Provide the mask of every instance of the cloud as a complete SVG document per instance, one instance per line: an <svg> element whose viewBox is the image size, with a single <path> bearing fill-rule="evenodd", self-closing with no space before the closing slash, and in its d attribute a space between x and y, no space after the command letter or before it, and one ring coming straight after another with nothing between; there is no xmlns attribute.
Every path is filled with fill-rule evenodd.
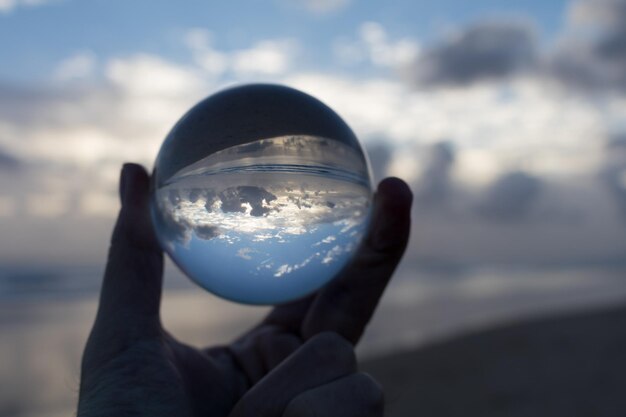
<svg viewBox="0 0 626 417"><path fill-rule="evenodd" d="M601 142L607 126L623 120L626 103L615 97L605 97L603 106L575 94L559 93L547 90L541 81L529 79L517 80L503 84L479 83L459 89L408 89L401 81L375 77L357 80L347 77L316 73L300 73L285 78L286 83L311 94L331 105L354 129L358 137L366 143L379 141L383 137L393 149L393 156L389 166L390 173L411 179L419 176L421 169L412 153L447 138L460 151L455 169L462 175L465 185L483 184L505 171L522 159L529 161L533 172L554 175L595 169L601 155ZM400 159L407 162L396 163Z"/></svg>
<svg viewBox="0 0 626 417"><path fill-rule="evenodd" d="M179 95L195 91L205 83L195 69L171 63L157 56L146 54L137 54L126 58L117 58L108 62L105 68L106 78L116 87L123 89L125 93L140 95Z"/></svg>
<svg viewBox="0 0 626 417"><path fill-rule="evenodd" d="M0 85L0 146L3 156L1 166L13 169L14 175L0 176L0 187L10 202L3 206L18 208L2 210L5 215L21 213L22 219L68 216L54 225L60 235L69 221L83 217L91 219L102 218L109 220L115 215L118 206L117 185L119 170L124 161L134 161L150 166L164 137L176 121L195 101L204 95L205 81L197 77L194 70L151 55L140 54L101 62L103 77L93 78L87 82L75 83L73 78L45 86Z"/></svg>
<svg viewBox="0 0 626 417"><path fill-rule="evenodd" d="M226 53L218 50L213 45L214 41L212 35L208 30L200 28L189 29L184 37L184 42L188 48L192 51L193 57L197 65L201 67L208 74L215 77L222 75L228 69L229 63L229 58Z"/></svg>
<svg viewBox="0 0 626 417"><path fill-rule="evenodd" d="M258 42L250 48L236 51L232 53L232 69L237 74L244 75L257 74L276 75L284 73L289 69L292 64L292 60L297 49L297 42L289 39L284 39L280 40L267 40Z"/></svg>
<svg viewBox="0 0 626 417"><path fill-rule="evenodd" d="M606 158L604 166L600 170L600 178L610 193L622 217L626 220L626 135L615 135L608 143L606 147Z"/></svg>
<svg viewBox="0 0 626 417"><path fill-rule="evenodd" d="M23 7L35 7L40 6L51 3L57 2L59 0L0 0L0 14L4 13L6 14L11 12L18 8Z"/></svg>
<svg viewBox="0 0 626 417"><path fill-rule="evenodd" d="M368 155L374 181L381 181L387 174L388 167L392 156L392 150L390 145L380 141L374 142L365 147Z"/></svg>
<svg viewBox="0 0 626 417"><path fill-rule="evenodd" d="M442 206L448 199L452 191L451 178L451 171L454 165L455 159L454 149L449 142L440 142L435 144L431 147L429 159L421 176L419 184L417 185L416 200L416 206L420 209L425 209Z"/></svg>
<svg viewBox="0 0 626 417"><path fill-rule="evenodd" d="M537 32L534 26L528 21L506 19L502 18L479 22L458 30L442 41L424 49L411 64L406 66L403 72L413 85L420 87L466 86L479 82L500 82L510 80L519 75L530 77L548 86L556 85L586 93L626 93L626 0L580 0L572 3L568 11L567 25L559 35L556 43L541 49Z"/></svg>
<svg viewBox="0 0 626 417"><path fill-rule="evenodd" d="M270 211L269 203L278 199L275 195L261 187L247 186L238 186L225 189L218 195L221 201L221 210L226 213L234 212L249 213L251 216L258 217L268 214Z"/></svg>
<svg viewBox="0 0 626 417"><path fill-rule="evenodd" d="M63 194L51 194L32 194L27 197L25 206L29 214L33 216L45 218L55 218L67 214L70 208L69 205L69 199L67 195Z"/></svg>
<svg viewBox="0 0 626 417"><path fill-rule="evenodd" d="M338 62L347 65L358 65L368 62L377 67L395 69L399 69L409 64L415 60L419 54L420 50L419 44L416 40L408 38L404 38L392 40L383 26L379 23L370 21L360 25L358 32L358 38L354 40L342 38L335 40L332 46L333 53Z"/></svg>
<svg viewBox="0 0 626 417"><path fill-rule="evenodd" d="M575 25L599 25L603 27L611 27L615 29L623 28L626 21L626 2L622 0L575 0L568 11L568 20Z"/></svg>
<svg viewBox="0 0 626 417"><path fill-rule="evenodd" d="M441 43L425 49L412 66L410 75L419 86L440 85L465 85L480 81L502 79L533 68L537 63L537 49L535 29L530 23L523 21L504 21L492 20L477 23L459 31L450 36Z"/></svg>
<svg viewBox="0 0 626 417"><path fill-rule="evenodd" d="M0 217L12 217L16 213L17 209L17 204L16 199L10 196L6 196L0 195Z"/></svg>
<svg viewBox="0 0 626 417"><path fill-rule="evenodd" d="M290 3L303 8L308 11L315 14L322 15L334 13L345 9L349 6L352 0L288 0Z"/></svg>
<svg viewBox="0 0 626 417"><path fill-rule="evenodd" d="M205 225L207 226L197 226L194 228L194 232L198 238L205 240L209 240L221 235L219 228L215 226L211 226Z"/></svg>
<svg viewBox="0 0 626 417"><path fill-rule="evenodd" d="M547 263L552 265L617 262L621 262L626 252L626 242L623 237L623 220L619 217L613 200L597 178L591 175L577 176L561 179L538 177L541 188L534 197L522 198L523 192L517 191L518 197L503 199L509 201L522 200L524 209L507 210L511 203L498 204L495 217L476 210L478 204L488 199L483 190L463 189L470 195L460 196L464 199L463 209L450 212L434 211L418 211L413 214L414 231L407 259L423 262L429 260L445 263L472 264L497 263L534 265Z"/></svg>
<svg viewBox="0 0 626 417"><path fill-rule="evenodd" d="M10 172L14 172L18 170L21 166L21 162L15 157L7 153L0 150L0 171Z"/></svg>
<svg viewBox="0 0 626 417"><path fill-rule="evenodd" d="M15 0L0 0L0 12L7 13L14 9L17 5L17 1Z"/></svg>
<svg viewBox="0 0 626 417"><path fill-rule="evenodd" d="M248 48L237 49L226 52L215 48L213 34L204 28L192 28L185 34L184 41L193 54L194 60L207 74L213 77L219 77L227 73L239 77L244 77L264 75L274 76L282 74L290 70L299 51L299 43L294 39L289 38L260 40Z"/></svg>
<svg viewBox="0 0 626 417"><path fill-rule="evenodd" d="M87 51L89 52L81 52L71 56L59 63L54 73L55 78L61 81L75 80L88 78L94 74L97 64L97 58L93 52Z"/></svg>
<svg viewBox="0 0 626 417"><path fill-rule="evenodd" d="M528 215L533 205L537 200L542 187L541 180L524 172L517 171L505 174L499 178L491 185L479 207L479 211L481 215L496 221L516 221L521 219Z"/></svg>
<svg viewBox="0 0 626 417"><path fill-rule="evenodd" d="M623 93L626 92L626 0L581 0L573 3L569 11L569 26L547 64L549 73L552 77L568 86L588 91L602 90L607 91L617 90Z"/></svg>

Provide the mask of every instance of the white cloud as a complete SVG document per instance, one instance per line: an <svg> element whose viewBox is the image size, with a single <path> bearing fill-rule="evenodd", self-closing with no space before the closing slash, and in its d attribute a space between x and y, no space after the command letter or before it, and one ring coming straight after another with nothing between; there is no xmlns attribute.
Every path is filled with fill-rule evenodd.
<svg viewBox="0 0 626 417"><path fill-rule="evenodd" d="M415 183L420 175L422 167L416 161L416 152L407 152L407 150L399 147L394 153L386 173L385 175L395 176L403 179L408 183Z"/></svg>
<svg viewBox="0 0 626 417"><path fill-rule="evenodd" d="M371 62L377 66L395 68L412 62L417 56L419 51L419 47L416 41L412 39L401 39L394 41L390 41L386 32L382 25L376 22L367 22L360 26L360 36L367 46L369 53Z"/></svg>
<svg viewBox="0 0 626 417"><path fill-rule="evenodd" d="M0 12L7 13L14 9L17 5L17 1L15 0L0 0Z"/></svg>
<svg viewBox="0 0 626 417"><path fill-rule="evenodd" d="M12 217L16 213L17 209L17 203L15 198L11 196L0 195L0 217Z"/></svg>
<svg viewBox="0 0 626 417"><path fill-rule="evenodd" d="M89 51L87 52L81 52L73 55L62 61L57 67L54 73L55 78L63 81L81 79L87 78L93 75L96 69L97 62L96 55Z"/></svg>
<svg viewBox="0 0 626 417"><path fill-rule="evenodd" d="M301 7L310 12L315 14L322 15L333 13L343 10L349 6L352 0L287 0L291 3Z"/></svg>
<svg viewBox="0 0 626 417"><path fill-rule="evenodd" d="M15 9L19 7L33 7L40 6L58 1L59 0L0 0L0 13L10 13Z"/></svg>
<svg viewBox="0 0 626 417"><path fill-rule="evenodd" d="M32 194L27 197L26 202L26 209L29 214L36 217L51 218L56 218L68 212L69 208L68 196L61 194Z"/></svg>
<svg viewBox="0 0 626 417"><path fill-rule="evenodd" d="M139 54L123 59L114 59L107 63L105 70L106 77L116 86L131 94L144 95L179 95L190 92L195 92L200 88L204 87L204 83L195 69L171 63L155 55Z"/></svg>
<svg viewBox="0 0 626 417"><path fill-rule="evenodd" d="M232 67L235 73L243 76L252 74L271 75L279 75L285 73L290 67L297 48L296 42L288 39L282 40L270 40L260 41L248 49L236 51L232 54Z"/></svg>
<svg viewBox="0 0 626 417"><path fill-rule="evenodd" d="M181 116L196 101L207 94L205 81L196 75L196 71L160 58L144 54L102 62L105 78L77 86L72 84L64 85L62 90L44 89L33 91L10 87L6 93L0 93L0 146L23 163L23 168L14 175L0 177L0 187L5 193L0 209L3 216L14 214L18 208L24 207L19 222L27 222L36 218L55 218L47 232L65 235L68 224L83 219L110 221L117 211L117 185L120 166L127 161L138 162L150 167L167 132ZM85 229L82 237L75 233L75 245L93 248L89 235L90 230ZM37 246L36 240L31 240L30 245ZM24 245L28 245L28 239L24 237Z"/></svg>
<svg viewBox="0 0 626 417"><path fill-rule="evenodd" d="M377 67L396 69L401 69L405 66L413 62L419 56L420 48L419 44L415 39L405 38L394 40L390 39L388 33L382 25L376 22L365 22L359 27L357 40L337 39L333 44L333 52L335 57L340 63L348 65L358 64L366 61Z"/></svg>
<svg viewBox="0 0 626 417"><path fill-rule="evenodd" d="M236 77L243 77L263 75L275 76L283 74L290 70L299 51L299 46L297 41L293 39L270 39L262 40L247 48L228 51L221 51L215 47L212 33L205 29L199 28L189 29L184 38L184 42L191 51L196 64L204 70L206 74L214 78L230 73Z"/></svg>
<svg viewBox="0 0 626 417"><path fill-rule="evenodd" d="M626 3L622 0L575 0L568 10L568 21L574 25L585 25L589 24L598 26L605 25L619 25L623 23L624 11L626 11Z"/></svg>
<svg viewBox="0 0 626 417"><path fill-rule="evenodd" d="M195 28L188 31L184 38L184 41L188 48L192 51L195 62L198 65L211 76L220 76L228 69L229 63L229 58L226 53L217 50L213 45L213 35L207 30L199 28Z"/></svg>
<svg viewBox="0 0 626 417"><path fill-rule="evenodd" d="M88 191L81 196L79 209L81 214L87 217L101 217L110 218L112 213L115 213L119 207L117 195L113 193L106 193L97 190L95 191Z"/></svg>

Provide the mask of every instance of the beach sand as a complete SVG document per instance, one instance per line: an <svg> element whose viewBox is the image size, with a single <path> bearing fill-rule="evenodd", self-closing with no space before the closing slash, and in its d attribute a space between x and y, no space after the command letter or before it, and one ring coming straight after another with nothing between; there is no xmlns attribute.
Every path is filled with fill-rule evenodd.
<svg viewBox="0 0 626 417"><path fill-rule="evenodd" d="M362 363L362 370L371 374L385 387L388 417L409 417L425 416L450 417L454 416L561 417L606 417L626 415L626 301L619 306L501 325L492 329L455 337L415 349L388 355Z"/></svg>

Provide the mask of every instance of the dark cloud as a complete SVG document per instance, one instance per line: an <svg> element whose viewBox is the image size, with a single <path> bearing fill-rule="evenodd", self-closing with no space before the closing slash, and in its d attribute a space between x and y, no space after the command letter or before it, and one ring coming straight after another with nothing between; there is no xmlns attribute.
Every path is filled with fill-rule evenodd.
<svg viewBox="0 0 626 417"><path fill-rule="evenodd" d="M375 142L375 143L368 145L366 149L372 171L374 182L377 182L383 179L386 175L387 169L391 159L391 147L383 142Z"/></svg>
<svg viewBox="0 0 626 417"><path fill-rule="evenodd" d="M441 142L436 144L431 148L430 157L424 170L417 188L416 195L416 205L420 208L439 207L448 199L452 189L451 184L451 173L455 160L455 156L454 149L449 142Z"/></svg>
<svg viewBox="0 0 626 417"><path fill-rule="evenodd" d="M191 203L196 203L203 194L203 190L199 189L195 188L197 189L193 189L189 190L188 198ZM207 197L207 201L209 200Z"/></svg>
<svg viewBox="0 0 626 417"><path fill-rule="evenodd" d="M602 91L626 92L626 0L581 0L574 3L569 10L570 20L570 26L555 49L546 58L544 68L545 75L568 87L589 92Z"/></svg>
<svg viewBox="0 0 626 417"><path fill-rule="evenodd" d="M245 204L249 204L252 208L250 215L259 217L269 213L270 209L264 206L263 202L268 203L277 199L275 195L260 187L248 186L240 186L236 187L231 187L224 190L218 195L222 203L221 210L224 212L246 212Z"/></svg>
<svg viewBox="0 0 626 417"><path fill-rule="evenodd" d="M455 36L442 43L427 50L417 59L412 69L412 74L418 85L424 86L435 85L464 85L479 81L504 78L533 67L537 62L537 54L536 37L533 27L529 24L517 21L489 21L475 24L465 29Z"/></svg>
<svg viewBox="0 0 626 417"><path fill-rule="evenodd" d="M183 219L175 219L169 215L166 208L162 208L159 210L154 210L154 220L156 228L160 231L161 236L166 243L176 243L184 245L188 242L190 236L189 232L191 229L191 224Z"/></svg>
<svg viewBox="0 0 626 417"><path fill-rule="evenodd" d="M626 219L626 135L617 135L607 143L606 153L607 153L605 164L600 173L601 179L609 191L622 216Z"/></svg>
<svg viewBox="0 0 626 417"><path fill-rule="evenodd" d="M522 219L527 215L533 204L539 196L542 186L541 180L526 173L519 171L505 174L499 178L491 185L479 206L478 210L482 216L495 221L513 221Z"/></svg>
<svg viewBox="0 0 626 417"><path fill-rule="evenodd" d="M0 171L7 171L12 172L16 171L20 168L22 164L20 160L13 156L1 150L0 151Z"/></svg>
<svg viewBox="0 0 626 417"><path fill-rule="evenodd" d="M503 19L476 23L461 30L458 34L427 49L408 69L410 79L419 87L450 85L468 85L475 82L506 79L522 73L530 73L540 79L554 81L559 85L584 92L626 92L626 0L581 0L573 3L568 11L569 23L555 46L542 52L539 48L538 37L533 26L528 23Z"/></svg>
<svg viewBox="0 0 626 417"><path fill-rule="evenodd" d="M168 199L171 205L175 207L176 207L181 203L182 199L178 190L169 190L168 193Z"/></svg>
<svg viewBox="0 0 626 417"><path fill-rule="evenodd" d="M83 89L75 88L57 89L39 86L8 85L0 83L0 120L6 120L12 123L31 126L68 125L73 121L68 111L76 108L80 105L83 113L91 110L90 106L95 106L98 99L109 99L105 105L110 105L113 94L101 88ZM98 118L106 118L107 114L98 114L94 112L94 118L89 121L94 121ZM96 110L105 110L99 103Z"/></svg>
<svg viewBox="0 0 626 417"><path fill-rule="evenodd" d="M221 234L219 228L215 226L197 226L194 228L194 232L198 238L205 240L209 240L219 236Z"/></svg>
<svg viewBox="0 0 626 417"><path fill-rule="evenodd" d="M572 6L571 13L573 17L571 33L563 39L558 48L548 60L547 67L549 75L571 87L581 88L587 90L617 90L621 92L626 91L626 0L584 0L576 3Z"/></svg>

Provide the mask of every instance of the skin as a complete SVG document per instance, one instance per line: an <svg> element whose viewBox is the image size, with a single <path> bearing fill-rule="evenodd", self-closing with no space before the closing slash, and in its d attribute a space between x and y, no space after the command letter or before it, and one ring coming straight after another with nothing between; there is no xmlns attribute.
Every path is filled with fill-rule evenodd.
<svg viewBox="0 0 626 417"><path fill-rule="evenodd" d="M277 306L256 326L229 345L199 349L176 340L162 327L159 311L162 286L163 256L151 225L149 211L149 176L142 166L127 163L123 168L120 183L121 210L113 233L96 319L83 354L78 410L78 417L111 416L311 417L315 416L378 417L383 415L383 393L379 385L369 376L358 372L354 350L406 248L410 226L411 191L404 182L395 178L387 178L379 184L375 197L373 220L369 231L354 259L336 279L313 295L291 303Z"/></svg>

